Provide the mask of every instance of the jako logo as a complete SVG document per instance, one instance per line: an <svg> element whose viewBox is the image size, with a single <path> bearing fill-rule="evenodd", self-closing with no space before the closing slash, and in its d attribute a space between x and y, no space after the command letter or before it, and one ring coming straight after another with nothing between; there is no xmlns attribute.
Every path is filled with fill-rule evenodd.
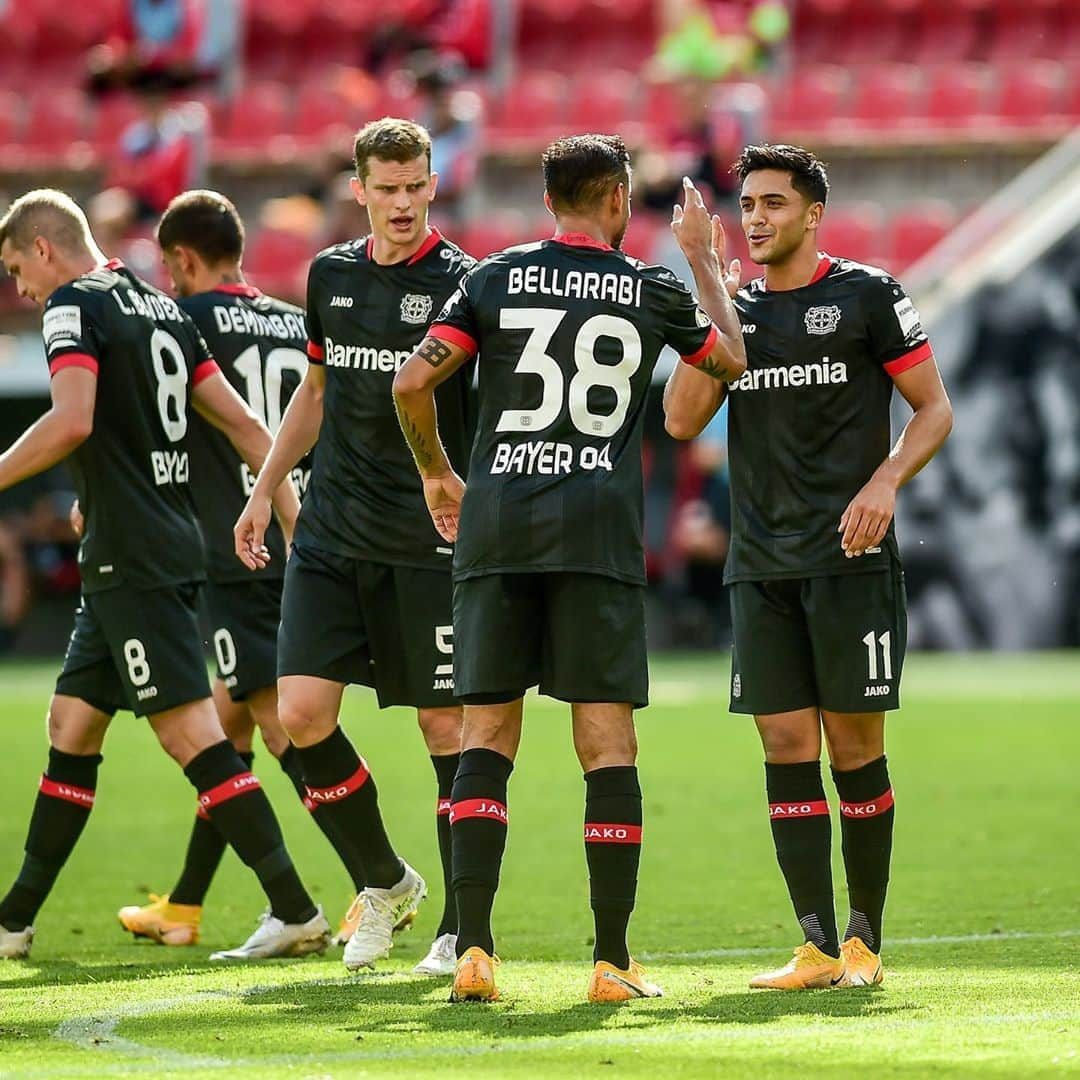
<svg viewBox="0 0 1080 1080"><path fill-rule="evenodd" d="M773 367L748 370L737 380L728 386L729 391L747 391L798 388L820 385L846 384L848 380L847 365L843 362L831 362L828 357L823 357L821 362L787 367Z"/></svg>
<svg viewBox="0 0 1080 1080"><path fill-rule="evenodd" d="M347 308L352 308L354 301L353 297L340 296L333 296L330 302L330 307Z"/></svg>

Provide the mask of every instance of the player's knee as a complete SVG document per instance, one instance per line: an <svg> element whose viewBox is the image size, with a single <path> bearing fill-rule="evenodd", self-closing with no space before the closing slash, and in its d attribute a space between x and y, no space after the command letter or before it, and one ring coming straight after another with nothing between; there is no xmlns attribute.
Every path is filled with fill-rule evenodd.
<svg viewBox="0 0 1080 1080"><path fill-rule="evenodd" d="M462 711L459 707L447 709L418 709L418 723L425 740L429 753L436 756L444 756L460 752L462 732Z"/></svg>
<svg viewBox="0 0 1080 1080"><path fill-rule="evenodd" d="M594 730L575 736L575 748L582 768L586 773L601 768L632 765L636 763L638 748L636 734L632 727L628 729L621 727L604 730Z"/></svg>
<svg viewBox="0 0 1080 1080"><path fill-rule="evenodd" d="M793 764L821 759L820 737L816 735L812 736L805 733L785 728L762 729L761 734L766 761L771 764Z"/></svg>
<svg viewBox="0 0 1080 1080"><path fill-rule="evenodd" d="M315 707L301 696L287 693L279 694L277 709L277 718L288 737L296 744L306 746L318 741L330 735L336 725L337 719L335 715L326 715L324 711Z"/></svg>

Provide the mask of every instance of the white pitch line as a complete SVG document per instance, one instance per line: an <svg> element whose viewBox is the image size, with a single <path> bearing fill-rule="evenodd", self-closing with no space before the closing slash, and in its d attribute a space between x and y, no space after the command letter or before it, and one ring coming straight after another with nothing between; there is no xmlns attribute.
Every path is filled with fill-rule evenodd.
<svg viewBox="0 0 1080 1080"><path fill-rule="evenodd" d="M930 946L946 944L960 944L1009 940L1039 940L1072 938L1080 936L1080 929L1067 929L1059 931L1035 932L1018 931L988 932L965 935L941 935L893 939L888 939L887 946ZM647 952L640 954L643 960L685 960L753 956L777 953L777 948L765 947L749 947L745 948L721 948L706 950L660 952Z"/></svg>

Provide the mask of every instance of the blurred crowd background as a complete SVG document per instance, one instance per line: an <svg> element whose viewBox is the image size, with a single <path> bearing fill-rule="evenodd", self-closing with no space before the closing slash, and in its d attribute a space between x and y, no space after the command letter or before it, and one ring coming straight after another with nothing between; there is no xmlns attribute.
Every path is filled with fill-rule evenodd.
<svg viewBox="0 0 1080 1080"><path fill-rule="evenodd" d="M551 233L541 200L539 152L553 137L578 130L619 131L634 149L634 216L624 246L632 254L689 276L666 226L684 174L691 175L728 224L729 246L749 274L729 164L747 141L793 141L809 146L828 162L833 187L820 245L833 254L884 266L903 280L922 309L956 408L956 428L943 454L906 492L897 518L907 563L912 645L933 648L1052 647L1080 642L1080 0L400 0L386 5L367 0L0 0L0 206L32 186L62 186L86 205L102 249L164 287L152 231L169 199L188 187L212 186L233 198L247 223L246 275L264 291L302 301L308 259L326 245L365 233L367 221L348 190L352 133L369 118L405 115L429 127L440 184L432 219L474 256ZM680 446L665 436L655 394L646 445L647 523L654 645L684 648L723 646L728 630L722 576L729 522L724 411L696 443ZM62 645L78 587L63 468L0 495L0 651L54 651ZM6 446L48 403L37 312L0 282L0 438Z"/></svg>

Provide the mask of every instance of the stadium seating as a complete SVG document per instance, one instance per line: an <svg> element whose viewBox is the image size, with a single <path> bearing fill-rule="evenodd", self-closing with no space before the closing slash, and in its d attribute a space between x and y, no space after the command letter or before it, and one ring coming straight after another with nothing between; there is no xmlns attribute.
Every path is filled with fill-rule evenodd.
<svg viewBox="0 0 1080 1080"><path fill-rule="evenodd" d="M308 237L284 229L262 228L247 245L244 265L245 274L252 283L267 293L290 299L302 299L305 289L306 269L318 246Z"/></svg>
<svg viewBox="0 0 1080 1080"><path fill-rule="evenodd" d="M819 248L837 256L875 265L882 265L888 254L883 241L885 233L884 213L879 205L867 201L829 209L824 216L819 232Z"/></svg>
<svg viewBox="0 0 1080 1080"><path fill-rule="evenodd" d="M953 207L947 202L936 200L928 200L908 207L894 216L889 227L889 252L886 262L887 268L897 273L901 272L923 255L946 235L956 224L957 216Z"/></svg>

